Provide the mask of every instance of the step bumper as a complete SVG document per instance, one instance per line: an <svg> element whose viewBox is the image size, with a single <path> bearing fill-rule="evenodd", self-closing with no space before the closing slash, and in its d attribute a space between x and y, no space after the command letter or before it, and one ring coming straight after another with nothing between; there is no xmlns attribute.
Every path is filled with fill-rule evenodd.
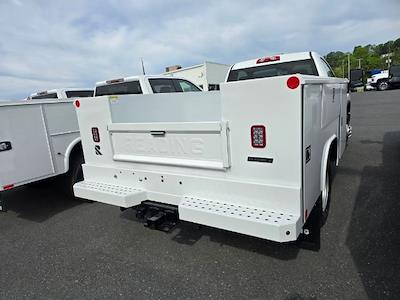
<svg viewBox="0 0 400 300"><path fill-rule="evenodd" d="M130 187L125 186L102 183L98 182L83 181L75 184L73 188L75 196L81 198L86 199L117 206L127 208L138 205L143 201L147 200L147 193L142 190Z"/></svg>
<svg viewBox="0 0 400 300"><path fill-rule="evenodd" d="M179 219L218 228L252 236L279 242L287 242L296 240L302 228L300 215L288 214L271 209L250 207L222 202L191 197L184 197L178 207L179 213Z"/></svg>

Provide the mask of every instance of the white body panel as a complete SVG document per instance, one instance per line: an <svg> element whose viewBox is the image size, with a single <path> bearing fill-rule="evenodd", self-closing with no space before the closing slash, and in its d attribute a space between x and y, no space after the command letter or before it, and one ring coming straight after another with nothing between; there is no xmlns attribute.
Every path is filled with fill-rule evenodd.
<svg viewBox="0 0 400 300"><path fill-rule="evenodd" d="M8 102L0 104L0 142L10 142L12 149L0 152L0 192L7 186L17 186L68 172L69 162L69 155L73 147L80 141L78 125L75 112L72 101L60 100L55 99L53 100L39 100L12 102Z"/></svg>
<svg viewBox="0 0 400 300"><path fill-rule="evenodd" d="M209 91L209 85L218 85L223 82L224 82L230 67L229 65L217 63L209 62L203 62L205 63L193 66L172 71L163 73L165 75L170 75L176 77L184 78L190 81L199 86L205 91Z"/></svg>
<svg viewBox="0 0 400 300"><path fill-rule="evenodd" d="M85 181L74 186L76 196L124 207L139 205L144 199L178 206L180 219L282 242L296 240L306 219L306 210L310 212L320 194L327 154L333 137L341 143L340 135L345 125L340 122L343 108L341 102L347 89L347 81L331 78L297 75L300 80L300 87L290 90L285 83L290 76L285 76L227 83L221 85L221 92L217 92L210 98L209 93L189 93L158 95L123 96L111 99L105 97L82 99L77 112L86 164L83 166ZM266 129L266 148L252 148L250 132L252 125L263 125ZM126 196L117 197L103 191L107 185L110 191L124 191ZM95 142L92 136L92 127L98 128L101 142ZM312 149L311 161L305 162L305 149L310 145ZM127 193L128 188L138 192ZM339 161L342 151L337 151ZM184 107L192 107L191 112ZM91 188L85 188L88 183Z"/></svg>

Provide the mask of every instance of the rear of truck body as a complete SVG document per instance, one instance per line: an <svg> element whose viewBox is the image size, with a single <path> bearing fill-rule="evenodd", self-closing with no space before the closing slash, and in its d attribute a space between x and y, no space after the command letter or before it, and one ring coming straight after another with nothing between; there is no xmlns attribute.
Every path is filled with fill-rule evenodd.
<svg viewBox="0 0 400 300"><path fill-rule="evenodd" d="M339 79L296 74L222 83L220 92L122 96L116 97L96 97L96 103L90 98L78 100L77 112L85 160L83 167L85 181L75 184L75 196L127 208L136 206L147 200L177 207L180 220L201 224L275 241L284 242L296 240L321 193L330 154L337 164L344 150L346 138L346 127L347 81Z"/></svg>
<svg viewBox="0 0 400 300"><path fill-rule="evenodd" d="M39 100L6 102L0 104L0 192L15 187L65 173L69 170L69 156L73 149L80 141L78 124L72 100L46 99L48 100Z"/></svg>
<svg viewBox="0 0 400 300"><path fill-rule="evenodd" d="M63 88L34 93L29 96L27 101L4 102L0 104L0 192L9 189L65 173L69 171L71 162L77 168L74 160L81 160L80 138L77 118L72 99L94 97L94 90L85 88ZM140 76L119 80L113 83L132 82L136 78L140 78L142 84L146 84L146 80L169 78L164 76ZM148 89L139 87L143 94L150 93ZM200 89L193 85L199 92ZM105 81L105 85L111 84ZM106 91L112 92L112 89ZM70 157L73 153L74 157Z"/></svg>

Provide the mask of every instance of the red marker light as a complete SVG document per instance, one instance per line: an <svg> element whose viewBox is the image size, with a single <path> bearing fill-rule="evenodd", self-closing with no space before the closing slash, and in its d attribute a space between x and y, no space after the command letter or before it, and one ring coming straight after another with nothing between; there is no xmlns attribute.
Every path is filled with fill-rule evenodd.
<svg viewBox="0 0 400 300"><path fill-rule="evenodd" d="M3 190L9 190L13 188L14 186L14 184L10 184L10 185L3 186Z"/></svg>
<svg viewBox="0 0 400 300"><path fill-rule="evenodd" d="M295 89L300 85L300 81L298 77L294 76L293 76L289 78L288 77L287 83L287 87L290 89Z"/></svg>
<svg viewBox="0 0 400 300"><path fill-rule="evenodd" d="M99 131L97 127L94 127L91 129L92 133L93 141L97 143L101 142L100 141L100 138Z"/></svg>
<svg viewBox="0 0 400 300"><path fill-rule="evenodd" d="M262 63L277 61L281 60L280 59L280 56L278 55L274 56L272 56L260 58L256 61L257 64Z"/></svg>
<svg viewBox="0 0 400 300"><path fill-rule="evenodd" d="M264 125L253 125L251 128L251 143L253 148L264 148L266 145L266 130Z"/></svg>
<svg viewBox="0 0 400 300"><path fill-rule="evenodd" d="M76 108L79 108L80 106L80 101L78 100L76 100L75 103Z"/></svg>

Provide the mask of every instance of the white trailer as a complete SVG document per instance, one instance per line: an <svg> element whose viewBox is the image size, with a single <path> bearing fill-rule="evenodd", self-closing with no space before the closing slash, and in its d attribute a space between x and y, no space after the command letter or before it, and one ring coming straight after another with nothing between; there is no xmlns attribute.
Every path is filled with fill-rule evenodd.
<svg viewBox="0 0 400 300"><path fill-rule="evenodd" d="M117 98L99 97L95 103L90 99L83 99L76 104L85 160L83 167L84 180L74 185L75 196L126 208L135 207L139 216L145 216L148 226L163 229L166 222L175 223L177 219L210 226L279 242L295 241L303 233L312 235L319 232L319 221L326 218L329 210L330 190L334 167L338 164L345 149L349 126L346 121L348 112L348 80L331 77L333 73L322 57L315 53L309 52L268 57L236 64L231 67L226 83L221 84L221 92L162 95L121 96Z"/></svg>
<svg viewBox="0 0 400 300"><path fill-rule="evenodd" d="M200 87L205 91L214 91L220 89L220 83L224 82L230 67L229 65L207 61L201 64L183 68L180 68L163 73L164 75L168 75L176 77L186 78Z"/></svg>

